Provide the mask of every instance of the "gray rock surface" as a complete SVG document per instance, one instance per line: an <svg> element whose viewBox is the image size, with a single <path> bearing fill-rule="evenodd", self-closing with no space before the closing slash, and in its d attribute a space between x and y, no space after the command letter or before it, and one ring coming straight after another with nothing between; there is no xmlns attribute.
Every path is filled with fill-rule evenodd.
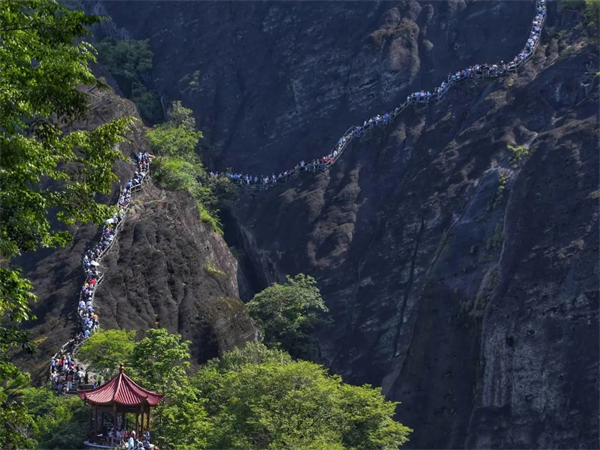
<svg viewBox="0 0 600 450"><path fill-rule="evenodd" d="M565 52L567 41L548 41L522 73L502 81L465 84L438 106L405 112L393 125L353 144L329 173L303 179L242 200L237 211L240 234L246 242L245 248L267 284L289 273L306 272L317 277L335 324L320 334L324 362L351 382L379 384L389 398L401 401L397 418L416 430L407 447L422 448L597 448L598 444L598 156L598 77L588 70L599 63L593 46L575 46ZM527 148L530 155L517 162L508 145Z"/></svg>
<svg viewBox="0 0 600 450"><path fill-rule="evenodd" d="M205 135L204 143L213 147L221 154L220 165L259 174L285 170L301 160L319 157L326 153L348 127L389 108L417 89L433 89L450 73L477 62L508 60L518 52L529 30L533 3L496 1L468 2L451 0L438 2L253 2L217 2L137 1L101 2L116 24L124 28L136 39L149 39L154 54L154 84L166 100L180 99L197 113L199 127Z"/></svg>
<svg viewBox="0 0 600 450"><path fill-rule="evenodd" d="M222 236L201 221L194 198L184 192L165 192L150 183L139 193L134 195L133 203L115 244L100 266L105 278L98 289L95 299L101 327L105 329L119 328L144 331L150 327L161 326L192 341L192 353L196 362L203 362L248 341L257 339L257 331L239 298L238 283L243 281L236 262ZM72 245L56 251L43 251L23 256L19 262L26 270L25 274L33 283L38 300L33 309L38 319L31 324L33 339L41 339L40 354L21 359L26 368L45 381L49 358L75 332L78 296L84 278L81 263L84 251L99 240L99 228L90 224L75 229ZM110 92L92 91L92 113L82 127L95 126L112 118L127 115L137 116L134 104ZM121 145L124 154L147 150L143 127L138 124L134 129L130 144ZM130 180L135 167L132 162L118 162L117 172L120 179ZM118 196L117 190L104 201L115 203Z"/></svg>

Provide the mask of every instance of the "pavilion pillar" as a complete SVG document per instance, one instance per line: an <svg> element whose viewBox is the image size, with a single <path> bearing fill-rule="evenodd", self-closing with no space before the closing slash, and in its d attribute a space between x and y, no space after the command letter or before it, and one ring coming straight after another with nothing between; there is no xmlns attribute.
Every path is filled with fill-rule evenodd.
<svg viewBox="0 0 600 450"><path fill-rule="evenodd" d="M93 419L94 409L96 408L90 408L90 421L89 434L89 438L91 439L93 428Z"/></svg>
<svg viewBox="0 0 600 450"><path fill-rule="evenodd" d="M136 411L136 422L135 424L136 438L140 439L139 438L139 431L138 426L139 412Z"/></svg>
<svg viewBox="0 0 600 450"><path fill-rule="evenodd" d="M146 431L150 431L150 418L151 410L149 406L148 410L147 419L147 426Z"/></svg>
<svg viewBox="0 0 600 450"><path fill-rule="evenodd" d="M98 413L97 406L95 407L94 422L93 441L94 443L97 439L98 431L97 433L98 421Z"/></svg>
<svg viewBox="0 0 600 450"><path fill-rule="evenodd" d="M117 418L116 403L113 403L113 435L111 438L111 445L114 445L115 439L116 441L117 423Z"/></svg>

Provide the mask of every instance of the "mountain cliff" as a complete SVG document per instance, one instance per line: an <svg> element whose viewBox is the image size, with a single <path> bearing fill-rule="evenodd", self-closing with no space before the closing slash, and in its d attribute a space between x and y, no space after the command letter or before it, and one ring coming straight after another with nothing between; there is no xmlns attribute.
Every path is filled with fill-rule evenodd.
<svg viewBox="0 0 600 450"><path fill-rule="evenodd" d="M195 200L186 192L164 192L150 181L133 199L133 203L114 246L102 262L101 269L105 277L94 298L102 329L120 328L142 330L158 325L192 340L192 354L199 363L249 341L257 339L257 331L239 298L238 283L244 282L238 271L237 263L221 236L200 220ZM43 251L22 256L18 262L24 267L26 276L32 280L38 300L33 309L38 318L32 325L33 339L40 338L40 355L26 358L25 364L36 376L45 377L48 359L75 332L78 296L84 277L80 262L85 250L98 240L100 229L90 223L75 229L73 242L66 248L55 251ZM96 126L113 118L129 115L137 116L135 105L111 92L92 89L90 93L92 114L79 127ZM139 124L134 127L130 143L122 146L123 153L128 157L140 151L147 151L144 128ZM130 180L136 166L130 161L120 161L115 169L121 180ZM115 185L115 191L101 200L112 204L116 202L119 185Z"/></svg>
<svg viewBox="0 0 600 450"><path fill-rule="evenodd" d="M400 421L416 429L409 445L420 448L596 448L598 441L598 115L598 77L591 69L599 64L595 48L570 39L548 39L521 73L500 81L464 84L436 106L407 110L394 123L355 143L329 172L244 198L237 211L240 239L267 283L299 270L316 276L335 322L320 334L324 362L349 380L381 385L387 396L403 402L398 411Z"/></svg>
<svg viewBox="0 0 600 450"><path fill-rule="evenodd" d="M305 176L268 191L243 195L236 207L228 229L247 257L256 289L300 271L315 276L332 315L334 325L319 332L323 362L350 382L379 384L389 398L400 401L398 420L414 429L409 448L596 448L598 444L598 197L598 47L582 35L574 14L550 3L548 24L534 58L517 74L502 79L468 82L451 91L442 103L428 107L410 107L391 124L352 144L329 172ZM258 174L284 170L298 162L325 155L348 127L394 107L419 88L432 89L451 73L475 63L508 61L522 49L534 10L529 2L228 2L123 2L97 2L132 38L149 40L154 53L154 84L166 99L179 99L195 110L208 144L220 150L219 166ZM128 220L118 248L108 259L108 277L98 294L103 324L144 328L158 315L159 321L195 339L198 359L252 337L254 330L239 304L222 300L236 296L235 272L244 287L246 283L219 237L206 230L190 211L189 199L149 187ZM28 274L46 295L38 312L46 325L60 318L47 341L67 333L84 241L82 228L72 249L44 259ZM205 332L194 331L218 307L227 313ZM220 283L218 271L203 270L209 262L228 274Z"/></svg>
<svg viewBox="0 0 600 450"><path fill-rule="evenodd" d="M118 27L124 27L134 39L148 39L155 54L153 75L155 87L168 99L180 99L197 114L199 128L205 133L204 143L221 150L221 166L258 174L285 170L302 159L309 160L324 155L324 148L331 147L349 126L395 106L409 94L419 89L431 89L450 73L478 62L508 60L519 52L530 28L534 4L527 2L468 2L452 0L432 3L409 1L397 2L173 2L149 1L89 2L89 10L99 3Z"/></svg>

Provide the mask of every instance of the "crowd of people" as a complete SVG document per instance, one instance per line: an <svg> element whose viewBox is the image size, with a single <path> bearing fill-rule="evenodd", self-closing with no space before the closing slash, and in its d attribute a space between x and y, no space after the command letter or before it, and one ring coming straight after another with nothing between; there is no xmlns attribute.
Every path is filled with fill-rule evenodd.
<svg viewBox="0 0 600 450"><path fill-rule="evenodd" d="M151 439L150 432L146 431L143 435L138 438L135 431L131 430L127 430L123 427L122 429L115 429L112 427L104 427L103 433L97 437L102 438L107 438L103 441L104 445L112 447L121 448L124 450L160 450L160 448L153 444L151 444Z"/></svg>
<svg viewBox="0 0 600 450"><path fill-rule="evenodd" d="M61 356L57 358L53 357L50 362L50 376L51 382L55 390L59 393L66 393L69 391L77 388L78 382L88 383L88 374L80 366L76 365L75 361L68 352L65 356Z"/></svg>
<svg viewBox="0 0 600 450"><path fill-rule="evenodd" d="M137 155L136 170L131 180L120 190L117 204L119 209L112 217L108 218L103 226L99 242L85 252L82 261L85 280L81 289L77 309L77 315L79 322L75 337L67 342L53 357L50 362L50 380L56 392L63 393L77 389L78 384L82 382L89 385L89 375L74 359L74 355L81 346L99 326L99 321L97 313L94 307L94 296L97 288L103 277L98 268L101 259L109 250L115 241L118 228L123 221L130 205L132 192L140 188L147 175L151 160L154 156L144 152ZM99 377L95 377L94 388L100 381Z"/></svg>
<svg viewBox="0 0 600 450"><path fill-rule="evenodd" d="M431 91L422 90L408 95L406 101L391 112L376 116L364 122L362 126L351 127L335 145L333 150L326 156L314 160L309 163L302 161L293 168L279 174L263 175L259 176L235 172L228 168L225 172L210 172L209 176L215 178L226 177L243 186L254 186L260 189L266 189L285 182L295 177L302 172L324 171L334 164L352 139L359 138L377 126L384 126L390 123L406 108L410 105L427 104L434 102L441 101L452 86L467 79L494 78L516 72L533 54L538 44L547 12L546 7L546 0L536 0L536 14L534 18L528 39L524 48L513 60L507 63L501 60L499 64L478 64L449 75L446 81Z"/></svg>

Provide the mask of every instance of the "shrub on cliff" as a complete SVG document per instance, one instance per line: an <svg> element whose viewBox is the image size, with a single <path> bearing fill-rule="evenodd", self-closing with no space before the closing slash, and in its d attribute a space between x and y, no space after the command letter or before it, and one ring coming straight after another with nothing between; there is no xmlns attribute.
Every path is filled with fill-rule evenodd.
<svg viewBox="0 0 600 450"><path fill-rule="evenodd" d="M156 181L168 188L178 190L186 190L198 201L199 213L202 221L211 225L214 230L222 233L222 225L219 220L219 212L221 208L230 206L237 195L237 189L229 179L223 178L216 179L208 177L200 158L196 153L196 146L202 137L202 132L194 130L196 125L192 110L182 106L180 101L175 101L169 111L167 121L152 128L147 134L152 150L157 156L153 166Z"/></svg>
<svg viewBox="0 0 600 450"><path fill-rule="evenodd" d="M251 316L264 332L264 341L268 347L282 348L290 353L293 357L309 359L314 355L317 345L310 333L317 325L324 322L324 313L328 312L314 278L303 274L299 274L292 278L288 275L284 284L275 283L256 295L247 305Z"/></svg>
<svg viewBox="0 0 600 450"><path fill-rule="evenodd" d="M162 156L178 157L184 159L195 159L196 155L195 153L196 145L203 136L202 132L194 130L196 125L192 110L187 108L183 107L180 101L175 101L170 108L167 121L154 127L148 131L148 136L152 150L156 154Z"/></svg>

